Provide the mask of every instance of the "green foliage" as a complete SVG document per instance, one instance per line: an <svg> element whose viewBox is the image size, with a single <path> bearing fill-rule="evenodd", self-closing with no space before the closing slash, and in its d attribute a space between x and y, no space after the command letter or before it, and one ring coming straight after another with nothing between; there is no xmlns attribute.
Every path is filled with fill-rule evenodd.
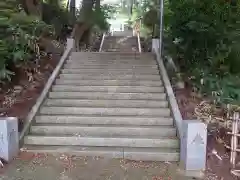
<svg viewBox="0 0 240 180"><path fill-rule="evenodd" d="M101 31L106 31L108 30L110 25L109 26L108 19L110 19L116 11L116 8L110 5L106 4L100 6L100 9L97 9L93 8L90 13L88 13L87 19L83 19L85 18L85 15L83 15L83 11L81 12L82 9L81 8L78 14L77 12L77 18L78 22L81 22L88 23L93 27L98 29Z"/></svg>
<svg viewBox="0 0 240 180"><path fill-rule="evenodd" d="M231 51L231 47L233 42L238 39L240 23L236 21L238 12L233 12L233 8L231 6L228 2L222 0L218 0L210 1L204 0L200 2L196 1L183 0L179 2L179 1L174 0L170 3L173 14L171 22L171 29L172 37L180 38L181 40L178 46L183 47L182 52L184 56L187 63L199 63L208 65L217 64L222 61L226 60L228 56Z"/></svg>
<svg viewBox="0 0 240 180"><path fill-rule="evenodd" d="M228 74L229 75L220 76L209 71L209 69L201 69L196 68L191 70L191 74L192 74L191 80L195 88L196 87L202 94L211 95L216 104L226 104L230 103L231 104L235 104L239 105L240 93L240 82L239 80L240 76Z"/></svg>
<svg viewBox="0 0 240 180"><path fill-rule="evenodd" d="M169 53L177 60L176 64L178 64L183 72L188 76L189 76L195 87L204 94L211 95L217 103L227 103L240 104L240 73L239 69L240 65L240 19L240 1L212 0L164 0L164 45L170 48L163 50ZM141 31L150 36L154 37L158 36L159 22L159 1L155 0L148 1L144 1L141 5L141 13L143 28Z"/></svg>
<svg viewBox="0 0 240 180"><path fill-rule="evenodd" d="M98 27L101 31L106 31L108 30L110 26L107 20L111 18L111 16L115 13L116 9L113 6L105 4L101 6L99 10L95 10L94 8L93 13L93 24Z"/></svg>
<svg viewBox="0 0 240 180"><path fill-rule="evenodd" d="M143 18L143 22L146 27L150 28L154 27L157 23L158 24L159 19L158 16L158 11L154 9L151 9L145 13Z"/></svg>
<svg viewBox="0 0 240 180"><path fill-rule="evenodd" d="M9 67L20 65L25 62L31 59L35 56L39 56L39 50L37 42L44 31L49 33L53 30L49 26L37 18L38 17L28 16L22 11L18 7L18 2L11 0L3 0L0 4L0 53L1 60L0 61L0 82L6 79L11 81L11 77L14 73L9 70Z"/></svg>
<svg viewBox="0 0 240 180"><path fill-rule="evenodd" d="M133 6L132 15L130 18L130 21L133 23L137 20L141 18L142 18L142 13L143 13L141 8L137 6Z"/></svg>
<svg viewBox="0 0 240 180"><path fill-rule="evenodd" d="M43 3L42 14L42 20L46 23L53 26L55 30L55 35L59 37L60 36L62 36L62 31L66 25L68 26L72 22L70 13L65 7L63 4L65 4L65 1L63 0L47 0L47 1Z"/></svg>
<svg viewBox="0 0 240 180"><path fill-rule="evenodd" d="M103 4L103 6L102 4L100 8L104 13L104 17L107 19L111 19L116 12L117 12L117 8L115 6L107 4Z"/></svg>
<svg viewBox="0 0 240 180"><path fill-rule="evenodd" d="M236 6L233 6L229 1L221 0L211 0L213 1L205 0L198 1L180 0L170 0L169 7L171 10L171 19L168 21L171 38L176 40L174 48L179 60L179 64L182 65L183 71L194 76L193 81L200 91L214 95L216 101L220 103L229 103L240 104L240 89L239 78L240 72L238 68L240 67L240 61L239 57L240 53L239 48L240 36L240 23L239 19L240 15L240 3L238 0Z"/></svg>

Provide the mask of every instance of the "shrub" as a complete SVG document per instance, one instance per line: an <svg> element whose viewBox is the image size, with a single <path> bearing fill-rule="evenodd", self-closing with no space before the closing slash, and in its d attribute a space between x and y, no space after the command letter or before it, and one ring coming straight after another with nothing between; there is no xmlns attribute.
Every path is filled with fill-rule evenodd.
<svg viewBox="0 0 240 180"><path fill-rule="evenodd" d="M45 31L51 34L52 28L42 21L37 18L39 17L30 16L26 15L18 6L17 2L13 0L3 0L0 4L0 53L1 57L0 64L0 82L3 82L3 80L11 80L11 77L14 73L9 70L9 67L21 65L22 62L25 62L31 59L35 59L34 60L40 56L38 45L38 41L41 36Z"/></svg>
<svg viewBox="0 0 240 180"><path fill-rule="evenodd" d="M170 34L172 39L177 39L179 43L175 43L175 47L180 64L182 65L183 71L194 76L194 80L195 84L202 92L214 94L214 96L218 102L229 103L235 103L240 104L240 91L239 76L240 72L236 67L240 65L239 53L240 23L239 19L240 11L240 2L236 0L236 4L232 4L231 1L219 0L203 0L199 1L195 0L172 0L168 2L172 13L169 25L170 27Z"/></svg>

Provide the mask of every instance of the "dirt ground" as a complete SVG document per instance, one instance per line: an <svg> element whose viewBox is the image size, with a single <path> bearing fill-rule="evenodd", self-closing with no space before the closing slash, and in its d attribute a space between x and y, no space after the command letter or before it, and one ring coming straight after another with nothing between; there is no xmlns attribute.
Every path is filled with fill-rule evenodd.
<svg viewBox="0 0 240 180"><path fill-rule="evenodd" d="M12 163L4 169L0 170L0 174L2 170L2 173L0 179L3 180L70 180L192 180L195 178L188 178L181 175L181 171L179 171L176 163L172 163L164 162L166 163L152 162L142 162L128 161L120 159L111 159L96 157L86 157L68 156L63 154L61 155L34 154L28 153L21 153L21 155Z"/></svg>
<svg viewBox="0 0 240 180"><path fill-rule="evenodd" d="M23 68L15 69L16 74L13 78L11 83L7 83L1 87L0 98L0 117L6 117L6 116L10 117L15 116L13 117L18 117L19 123L19 132L22 130L25 118L32 107L35 103L37 99L40 95L43 89L45 84L53 71L57 64L59 59L55 58L50 58L46 57L41 60L38 67L34 64L29 64Z"/></svg>

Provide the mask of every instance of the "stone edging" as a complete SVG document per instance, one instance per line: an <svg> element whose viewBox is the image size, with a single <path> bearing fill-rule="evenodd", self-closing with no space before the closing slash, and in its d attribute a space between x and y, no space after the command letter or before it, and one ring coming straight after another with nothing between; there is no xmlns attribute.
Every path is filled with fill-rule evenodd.
<svg viewBox="0 0 240 180"><path fill-rule="evenodd" d="M25 135L28 134L29 130L30 127L40 107L47 96L50 89L55 80L59 73L64 63L69 56L72 51L74 51L75 47L74 49L75 42L74 44L74 39L67 39L67 46L65 51L58 64L49 78L41 94L38 98L35 104L32 108L30 112L28 114L25 120L25 123L22 131L19 136L20 147L23 143L23 140Z"/></svg>
<svg viewBox="0 0 240 180"><path fill-rule="evenodd" d="M158 57L160 56L158 50L158 44L156 44L160 41L153 41L153 43L152 47L158 63L161 76L164 83L165 91L166 91L169 102L172 115L174 119L175 124L177 128L178 136L180 139L181 140L183 135L182 128L182 120L183 122L182 116L179 109L176 98L175 97L171 84L166 70L163 62L162 58Z"/></svg>
<svg viewBox="0 0 240 180"><path fill-rule="evenodd" d="M204 176L204 171L206 167L206 157L207 135L207 128L205 124L197 120L183 120L181 113L170 82L169 78L162 59L159 53L159 40L155 38L152 42L152 50L156 58L157 62L159 66L159 69L167 96L170 106L171 113L173 117L175 125L177 129L177 134L180 140L180 165L183 169L182 173L186 176L201 178Z"/></svg>

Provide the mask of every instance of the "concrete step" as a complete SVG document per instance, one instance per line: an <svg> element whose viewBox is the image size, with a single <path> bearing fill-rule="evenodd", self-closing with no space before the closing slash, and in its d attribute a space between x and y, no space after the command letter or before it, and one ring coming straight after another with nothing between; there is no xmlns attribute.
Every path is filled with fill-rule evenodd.
<svg viewBox="0 0 240 180"><path fill-rule="evenodd" d="M118 65L125 66L137 66L144 67L153 66L157 66L155 59L154 61L146 60L142 61L138 60L139 59L133 61L133 60L114 60L105 60L107 59L94 60L88 59L80 60L76 59L78 60L67 60L66 63L69 64L77 64L89 66L120 66Z"/></svg>
<svg viewBox="0 0 240 180"><path fill-rule="evenodd" d="M119 158L128 160L143 161L156 161L171 162L175 162L179 161L180 156L179 155L179 151L174 149L158 148L131 148L123 147L103 147L71 146L43 146L25 145L24 148L26 152L41 153L62 154L66 154L78 156L96 156L110 158Z"/></svg>
<svg viewBox="0 0 240 180"><path fill-rule="evenodd" d="M102 59L107 58L105 59L120 58L126 59L129 58L134 58L136 57L140 59L153 59L154 57L155 56L151 53L143 53L133 52L127 51L129 52L73 52L70 57L70 59L82 59L87 58L98 59Z"/></svg>
<svg viewBox="0 0 240 180"><path fill-rule="evenodd" d="M64 79L81 80L116 80L139 80L137 81L144 80L157 81L161 81L161 79L159 75L143 75L125 74L110 74L106 75L102 74L97 75L87 74L69 74L61 73L63 74L59 74L60 79Z"/></svg>
<svg viewBox="0 0 240 180"><path fill-rule="evenodd" d="M130 52L131 53L127 52L123 53L119 52L101 52L101 53L89 55L78 55L80 54L76 55L72 54L69 58L69 59L80 60L80 61L85 59L100 60L98 59L105 60L103 59L114 60L121 60L119 59L126 60L135 60L140 59L138 60L143 60L148 61L145 59L151 58L151 60L155 60L152 58L155 56L142 56L140 53Z"/></svg>
<svg viewBox="0 0 240 180"><path fill-rule="evenodd" d="M55 84L60 85L76 85L87 86L85 85L92 86L140 86L157 87L162 87L162 82L160 81L158 81L136 80L131 81L127 80L70 80L60 79L56 79Z"/></svg>
<svg viewBox="0 0 240 180"><path fill-rule="evenodd" d="M132 50L130 49L129 51L129 48L133 47L137 47L137 39L132 40L134 39L129 40L129 38L127 41L119 39L115 40L116 39L109 40L111 39L103 39L105 40L103 44L103 46L104 46L109 49L105 49L108 50L111 48L113 49L115 47L122 50L128 50L127 52ZM122 51L120 52L124 52L126 51Z"/></svg>
<svg viewBox="0 0 240 180"><path fill-rule="evenodd" d="M124 57L119 56L115 56L91 57L86 56L78 58L79 57L74 57L70 56L68 60L65 62L87 63L85 64L98 63L105 63L110 64L108 63L115 64L113 63L134 64L144 65L146 64L153 65L151 64L155 65L157 64L156 60L153 58L147 57L143 58L143 57L136 55L132 55L134 56L122 56Z"/></svg>
<svg viewBox="0 0 240 180"><path fill-rule="evenodd" d="M59 123L68 124L91 125L91 124L98 125L113 125L138 126L172 126L173 124L173 119L169 117L170 118L158 117L136 117L128 116L130 117L124 116L96 116L80 116L60 115L39 115L35 117L36 123L50 123L54 124L56 123L61 124Z"/></svg>
<svg viewBox="0 0 240 180"><path fill-rule="evenodd" d="M111 74L116 75L159 75L159 72L157 71L151 72L153 71L148 72L150 71L126 71L128 72L120 71L108 71L110 70L106 71L107 70L103 71L104 70L100 71L96 71L87 69L83 70L85 69L62 69L61 72L67 74L85 74L98 76L99 75L107 75Z"/></svg>
<svg viewBox="0 0 240 180"><path fill-rule="evenodd" d="M86 99L88 100L82 99L47 99L44 103L43 105L46 106L54 106L73 107L121 107L145 108L164 108L168 107L168 102L166 101L158 101L152 100L154 101L138 100L92 100Z"/></svg>
<svg viewBox="0 0 240 180"><path fill-rule="evenodd" d="M105 63L110 64L108 63L115 64L113 63L134 64L144 65L146 64L153 65L151 64L156 65L156 60L151 57L152 58L147 57L145 58L135 55L136 56L132 55L134 56L117 56L95 57L75 57L68 57L70 58L66 61L69 62L74 62L90 64L93 63Z"/></svg>
<svg viewBox="0 0 240 180"><path fill-rule="evenodd" d="M111 49L107 47L103 47L103 50L101 51L110 52L136 52L134 51L138 52L138 48L136 47L131 47L127 49L119 48L111 48Z"/></svg>
<svg viewBox="0 0 240 180"><path fill-rule="evenodd" d="M136 48L136 50L138 50L137 48L138 44L137 46L137 40L133 41L135 42L131 41L129 43L129 40L126 44L126 42L122 42L118 43L118 41L104 41L107 42L102 45L104 46L105 44L106 49L104 50L118 49L123 51L120 52L129 52L133 51L132 48ZM119 44L116 44L117 43Z"/></svg>
<svg viewBox="0 0 240 180"><path fill-rule="evenodd" d="M112 48L116 47L122 49L126 49L128 47L137 46L137 39L128 39L120 38L118 39L103 39L105 40L103 44L104 45L107 47L112 47Z"/></svg>
<svg viewBox="0 0 240 180"><path fill-rule="evenodd" d="M116 137L120 136L131 137L139 137L137 138L144 137L152 138L171 137L176 137L176 129L170 126L150 126L144 127L146 126L138 127L119 126L107 125L98 126L94 125L91 126L87 125L79 125L71 124L73 125L63 124L36 124L30 127L30 133L35 135L54 136L62 136L67 135L85 137Z"/></svg>
<svg viewBox="0 0 240 180"><path fill-rule="evenodd" d="M109 63L105 62L101 63L85 63L74 61L69 61L64 65L68 66L72 66L83 67L88 69L103 68L118 68L122 69L133 68L149 68L158 69L158 66L155 64L150 64L130 63Z"/></svg>
<svg viewBox="0 0 240 180"><path fill-rule="evenodd" d="M60 79L81 80L98 80L96 79L105 80L115 80L113 79L122 80L157 80L161 81L161 79L159 75L107 75L109 76L103 75L96 76L88 75L70 74L61 74L59 75Z"/></svg>
<svg viewBox="0 0 240 180"><path fill-rule="evenodd" d="M41 107L39 113L45 115L80 115L93 116L97 115L102 116L147 116L170 117L170 109L168 108L120 108L103 108L83 107L58 107L44 106L46 107Z"/></svg>
<svg viewBox="0 0 240 180"><path fill-rule="evenodd" d="M103 51L108 52L116 52L114 51L123 52L135 52L136 51L137 52L136 46L132 46L124 47L124 48L120 46L115 46L115 47L110 45L110 47L107 43L104 48L103 46Z"/></svg>
<svg viewBox="0 0 240 180"><path fill-rule="evenodd" d="M137 86L78 86L60 85L53 85L52 87L52 91L57 91L64 92L62 91L71 92L105 92L114 93L112 92L119 93L158 93L163 93L164 91L164 87L155 87Z"/></svg>
<svg viewBox="0 0 240 180"><path fill-rule="evenodd" d="M81 55L88 56L107 56L111 55L115 56L128 55L132 55L135 53L131 52L120 52L116 53L100 52L73 52L72 51L71 56L83 56ZM141 56L144 57L149 56L153 56L153 53L143 52L145 53L138 53L140 57Z"/></svg>
<svg viewBox="0 0 240 180"><path fill-rule="evenodd" d="M77 69L81 71L79 72L86 73L98 72L100 74L104 72L115 73L115 72L130 73L128 72L137 73L142 73L143 71L147 71L149 73L155 74L159 74L159 71L157 69L147 68L148 69L143 68L139 69L141 68L136 68L120 69L116 68L114 69L110 68L106 69L101 68L89 69L84 69L84 67L78 68L80 67L76 67L66 68L66 67L63 69Z"/></svg>
<svg viewBox="0 0 240 180"><path fill-rule="evenodd" d="M64 91L66 92L49 92L49 98L60 99L95 99L99 100L99 101L108 99L113 100L166 100L166 94L164 93L118 93L112 92L114 93L104 92L93 92L95 93L89 92L68 92Z"/></svg>
<svg viewBox="0 0 240 180"><path fill-rule="evenodd" d="M179 148L179 139L167 138L150 139L148 138L117 138L95 137L89 137L67 136L45 136L27 135L29 136L25 136L24 141L26 145L51 145L56 146L60 145L65 146L85 146L102 147L106 146L107 147L139 147L158 148L171 148L175 149Z"/></svg>
<svg viewBox="0 0 240 180"><path fill-rule="evenodd" d="M155 72L157 71L158 73L158 68L157 66L153 67L142 67L144 66L140 67L132 67L127 66L123 67L125 66L120 67L122 66L116 67L118 66L112 67L108 67L106 66L105 68L100 66L91 66L93 67L89 66L89 67L81 65L80 63L80 65L72 64L65 64L64 67L64 69L82 69L92 71L92 70L99 71L104 71L102 70L107 71L105 70L110 71L135 71L133 72L138 71L148 71Z"/></svg>

